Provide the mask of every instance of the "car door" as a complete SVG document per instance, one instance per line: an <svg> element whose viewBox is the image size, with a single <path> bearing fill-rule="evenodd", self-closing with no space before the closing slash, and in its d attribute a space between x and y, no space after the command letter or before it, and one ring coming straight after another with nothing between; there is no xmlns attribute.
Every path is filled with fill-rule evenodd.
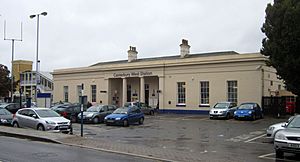
<svg viewBox="0 0 300 162"><path fill-rule="evenodd" d="M140 103L140 107L142 112L146 114L149 114L149 110L151 110L147 108L149 107L144 103Z"/></svg>
<svg viewBox="0 0 300 162"><path fill-rule="evenodd" d="M107 105L104 105L101 109L99 116L99 118L101 121L104 120L105 116L107 116L109 114L109 110Z"/></svg>
<svg viewBox="0 0 300 162"><path fill-rule="evenodd" d="M129 123L135 123L136 119L135 120L136 117L136 113L135 115L136 111L134 111L138 108L131 108L128 113L128 119Z"/></svg>
<svg viewBox="0 0 300 162"><path fill-rule="evenodd" d="M233 116L234 110L234 104L232 103L230 103L228 109L228 113L231 115L229 116Z"/></svg>
<svg viewBox="0 0 300 162"><path fill-rule="evenodd" d="M36 127L38 123L38 119L34 117L34 114L37 118L37 114L32 110L28 110L28 119L26 123L27 127L34 128L32 129L37 129L37 127Z"/></svg>
<svg viewBox="0 0 300 162"><path fill-rule="evenodd" d="M28 117L27 118L28 114L28 110L26 109L19 111L17 115L17 120L20 127L28 127L26 125L26 121Z"/></svg>

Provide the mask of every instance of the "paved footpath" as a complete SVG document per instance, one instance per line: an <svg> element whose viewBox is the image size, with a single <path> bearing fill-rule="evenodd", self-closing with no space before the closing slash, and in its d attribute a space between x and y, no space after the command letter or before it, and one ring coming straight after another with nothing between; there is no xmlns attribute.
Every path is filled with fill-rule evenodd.
<svg viewBox="0 0 300 162"><path fill-rule="evenodd" d="M23 138L28 138L34 140L49 142L68 145L72 146L88 148L96 150L116 153L147 158L160 161L190 161L188 162L197 161L206 161L199 156L199 153L193 152L183 152L169 149L165 148L152 148L148 146L136 146L138 145L109 141L105 140L105 139L81 137L76 135L72 135L59 133L46 132L33 130L32 129L16 128L4 126L0 126L0 135Z"/></svg>

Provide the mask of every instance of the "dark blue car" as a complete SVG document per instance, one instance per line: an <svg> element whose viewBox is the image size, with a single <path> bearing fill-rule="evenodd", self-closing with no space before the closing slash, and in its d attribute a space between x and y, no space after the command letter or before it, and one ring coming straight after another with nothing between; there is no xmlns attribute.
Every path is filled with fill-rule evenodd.
<svg viewBox="0 0 300 162"><path fill-rule="evenodd" d="M144 120L144 115L141 111L137 106L132 106L130 107L123 107L116 109L113 113L109 115L104 118L104 123L105 121L106 125L121 125L126 127L130 125L131 124L136 123L143 124Z"/></svg>
<svg viewBox="0 0 300 162"><path fill-rule="evenodd" d="M250 119L255 120L259 118L263 118L263 113L261 108L257 103L253 103L249 102L250 103L242 103L234 113L234 118L237 119Z"/></svg>

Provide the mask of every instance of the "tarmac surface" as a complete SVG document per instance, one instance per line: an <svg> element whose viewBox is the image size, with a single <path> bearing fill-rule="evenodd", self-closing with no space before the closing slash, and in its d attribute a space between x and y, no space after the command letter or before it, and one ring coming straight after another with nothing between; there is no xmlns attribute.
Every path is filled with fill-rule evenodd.
<svg viewBox="0 0 300 162"><path fill-rule="evenodd" d="M267 118L254 121L237 121L233 119L227 120L209 120L207 116L203 115L174 115L170 114L166 115L147 116L144 125L134 125L127 127L106 126L105 124L84 124L84 136L80 137L80 124L74 123L74 135L60 133L46 132L22 128L16 128L5 126L0 126L0 135L22 138L28 138L33 140L49 142L85 148L102 151L138 157L145 158L157 161L189 161L187 162L199 161L274 161L274 154L273 145L265 140L265 129L271 124L284 121L287 119L281 119ZM291 161L294 161L295 157L291 157Z"/></svg>

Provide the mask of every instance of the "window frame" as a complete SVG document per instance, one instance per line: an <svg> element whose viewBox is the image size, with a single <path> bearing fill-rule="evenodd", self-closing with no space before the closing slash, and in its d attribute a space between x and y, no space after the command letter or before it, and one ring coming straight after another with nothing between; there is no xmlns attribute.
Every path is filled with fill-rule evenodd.
<svg viewBox="0 0 300 162"><path fill-rule="evenodd" d="M200 95L199 98L199 106L204 107L208 107L210 106L209 97L209 81L205 80L201 81L199 83L200 88L199 89L200 93L198 94Z"/></svg>
<svg viewBox="0 0 300 162"><path fill-rule="evenodd" d="M97 86L95 85L91 85L91 102L96 102L97 98Z"/></svg>
<svg viewBox="0 0 300 162"><path fill-rule="evenodd" d="M237 104L238 102L238 81L236 80L227 80L227 101L230 102Z"/></svg>
<svg viewBox="0 0 300 162"><path fill-rule="evenodd" d="M177 82L176 85L177 86L176 89L177 94L176 95L176 106L184 106L182 107L186 106L186 82Z"/></svg>

